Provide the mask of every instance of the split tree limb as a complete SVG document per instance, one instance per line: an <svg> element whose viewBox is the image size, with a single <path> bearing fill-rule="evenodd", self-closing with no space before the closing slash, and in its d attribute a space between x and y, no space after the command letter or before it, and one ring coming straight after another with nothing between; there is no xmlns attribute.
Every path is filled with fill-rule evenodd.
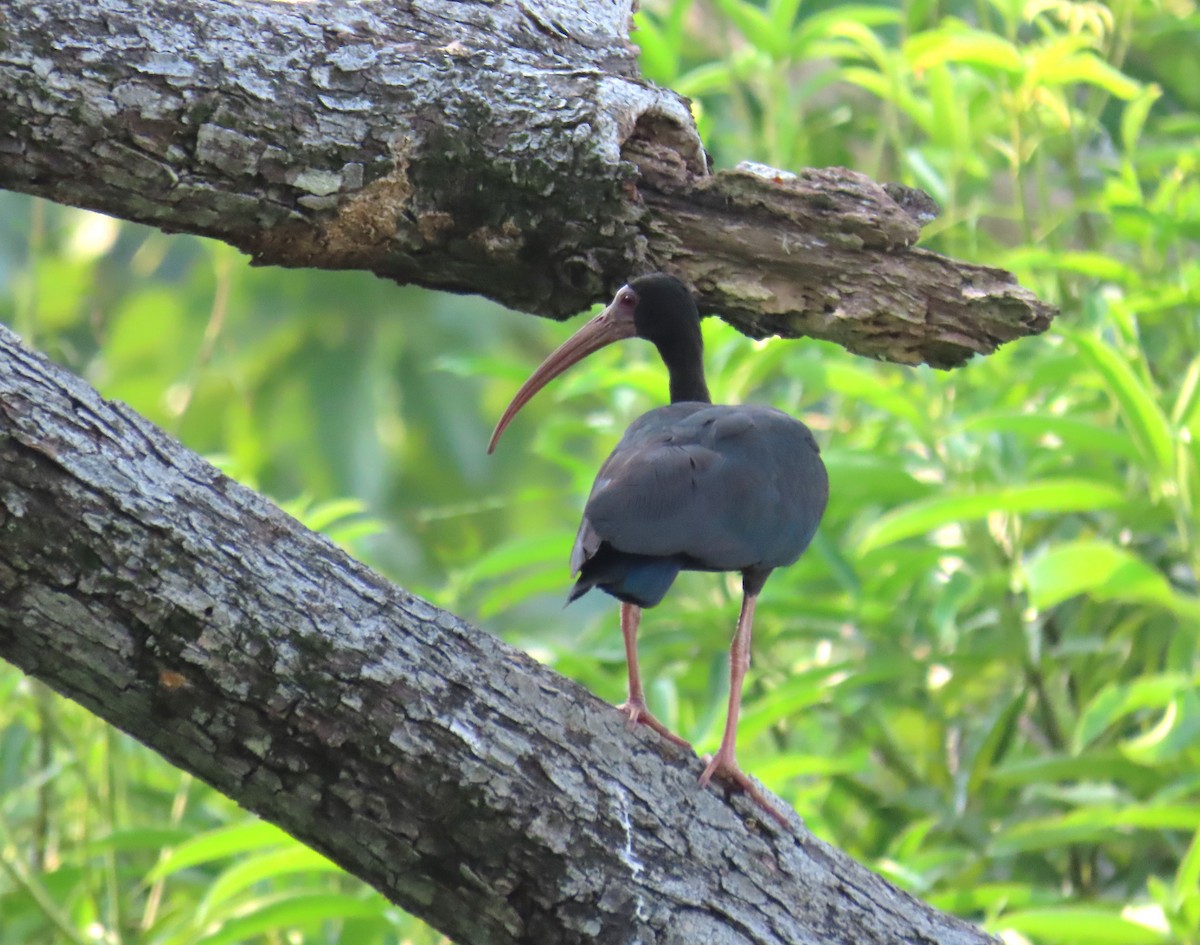
<svg viewBox="0 0 1200 945"><path fill-rule="evenodd" d="M126 0L41 0L0 10L0 186L174 230L210 235L248 251L258 264L366 269L400 282L486 295L513 308L563 318L603 299L631 275L664 269L695 286L703 312L716 312L748 334L823 337L870 357L949 367L1048 325L1054 310L1017 285L1011 274L912 248L932 205L925 195L838 168L792 174L758 166L712 174L685 100L640 79L628 33L630 0L429 0L408 4L194 0L165 4Z"/></svg>
<svg viewBox="0 0 1200 945"><path fill-rule="evenodd" d="M187 450L125 406L105 401L85 383L20 346L12 332L0 329L0 655L324 854L401 906L462 943L789 945L809 943L985 945L992 939L919 902L814 837L796 820L789 834L745 800L698 788L701 761L644 729L628 732L623 714L523 654L387 582Z"/></svg>

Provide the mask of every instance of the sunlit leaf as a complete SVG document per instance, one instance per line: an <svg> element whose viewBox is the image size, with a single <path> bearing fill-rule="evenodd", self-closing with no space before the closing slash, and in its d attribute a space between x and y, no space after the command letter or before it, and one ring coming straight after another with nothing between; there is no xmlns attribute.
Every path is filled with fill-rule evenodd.
<svg viewBox="0 0 1200 945"><path fill-rule="evenodd" d="M217 931L198 938L194 945L235 945L276 929L301 928L306 930L334 920L353 918L367 918L380 915L388 906L381 896L365 899L360 896L312 891L267 901L245 914L223 923Z"/></svg>
<svg viewBox="0 0 1200 945"><path fill-rule="evenodd" d="M1137 461L1140 455L1136 446L1128 436L1106 425L1076 418L1042 413L1027 413L1023 414L983 412L966 418L962 426L965 431L984 431L1012 433L1032 440L1047 448L1058 450L1073 456L1083 451L1101 452L1128 461Z"/></svg>
<svg viewBox="0 0 1200 945"><path fill-rule="evenodd" d="M878 27L898 24L902 19L902 14L895 8L881 6L846 4L815 13L802 19L794 31L789 55L798 58L804 57L815 43L833 36L844 35L839 24L846 23L854 24L856 31ZM855 32L862 40L862 32Z"/></svg>
<svg viewBox="0 0 1200 945"><path fill-rule="evenodd" d="M1015 514L1049 513L1056 514L1114 507L1124 501L1123 494L1110 485L1082 479L1040 480L1016 486L982 489L973 493L942 496L919 500L900 507L882 516L867 529L859 545L860 555L903 539L923 534L948 524L958 524L981 519L995 512Z"/></svg>
<svg viewBox="0 0 1200 945"><path fill-rule="evenodd" d="M1154 772L1133 763L1116 749L1094 750L1075 756L1051 754L1042 757L1006 762L995 767L987 775L989 780L1006 785L1036 785L1079 781L1101 783L1112 782L1130 786L1130 790L1145 790L1154 783Z"/></svg>
<svg viewBox="0 0 1200 945"><path fill-rule="evenodd" d="M1089 907L1063 905L1059 906L1008 912L998 918L985 923L985 928L992 933L1001 934L1007 929L1029 936L1044 945L1156 945L1170 941L1168 933L1123 918L1118 911Z"/></svg>
<svg viewBox="0 0 1200 945"><path fill-rule="evenodd" d="M690 96L702 96L727 89L733 80L731 67L722 61L703 65L684 73L675 84L680 93Z"/></svg>
<svg viewBox="0 0 1200 945"><path fill-rule="evenodd" d="M1056 36L1040 44L1028 53L1029 67L1023 77L1023 84L1031 90L1043 85L1065 85L1075 83L1091 84L1101 88L1120 99L1130 99L1136 96L1141 86L1095 54L1091 48L1092 38L1080 34Z"/></svg>
<svg viewBox="0 0 1200 945"><path fill-rule="evenodd" d="M677 49L673 47L668 38L658 27L654 19L644 10L640 10L634 14L635 30L631 38L639 48L639 61L644 74L649 78L667 85L673 84L678 74L679 62Z"/></svg>
<svg viewBox="0 0 1200 945"><path fill-rule="evenodd" d="M1178 426L1189 426L1200 405L1200 353L1191 360L1179 386L1179 392L1171 414L1171 422Z"/></svg>
<svg viewBox="0 0 1200 945"><path fill-rule="evenodd" d="M1183 688L1195 685L1195 681L1182 674L1161 674L1140 678L1128 684L1107 687L1093 698L1079 717L1072 739L1072 751L1079 752L1126 715L1144 709L1163 709Z"/></svg>
<svg viewBox="0 0 1200 945"><path fill-rule="evenodd" d="M788 36L787 31L781 31L772 22L771 18L758 7L744 0L717 0L717 5L735 28L752 44L759 50L777 56L784 52Z"/></svg>
<svg viewBox="0 0 1200 945"><path fill-rule="evenodd" d="M977 913L984 911L995 912L1005 908L1020 908L1028 906L1040 899L1048 898L1048 894L1043 892L1034 883L1008 882L978 884L974 883L943 892L935 892L926 897L926 901L936 908L949 911L960 915Z"/></svg>
<svg viewBox="0 0 1200 945"><path fill-rule="evenodd" d="M783 684L773 689L765 696L756 700L752 708L743 714L738 731L749 740L768 728L807 708L826 700L829 696L830 678L836 672L833 668L822 667L817 670L812 670L794 675Z"/></svg>
<svg viewBox="0 0 1200 945"><path fill-rule="evenodd" d="M1123 419L1141 450L1151 472L1159 476L1168 474L1173 464L1173 435L1168 421L1158 404L1156 396L1118 351L1095 336L1076 331L1070 335L1079 350L1102 377L1107 388L1117 402Z"/></svg>
<svg viewBox="0 0 1200 945"><path fill-rule="evenodd" d="M1053 547L1027 565L1026 574L1031 602L1041 608L1049 608L1077 594L1088 593L1100 600L1153 603L1181 613L1200 616L1200 601L1175 592L1165 576L1131 552L1101 540L1082 540Z"/></svg>
<svg viewBox="0 0 1200 945"><path fill-rule="evenodd" d="M1121 122L1121 144L1127 152L1132 152L1139 145L1150 110L1162 95L1162 90L1158 85L1152 84L1143 87L1134 99L1130 101L1122 113Z"/></svg>
<svg viewBox="0 0 1200 945"><path fill-rule="evenodd" d="M1185 897L1195 897L1200 889L1200 828L1193 836L1186 853L1180 862L1174 881L1174 894L1181 899Z"/></svg>
<svg viewBox="0 0 1200 945"><path fill-rule="evenodd" d="M963 25L953 25L938 30L921 33L909 39L905 46L905 53L911 68L918 73L949 63L968 63L972 65L993 68L1008 72L1016 72L1022 68L1022 58L1016 47L1005 38L994 33L972 29Z"/></svg>
<svg viewBox="0 0 1200 945"><path fill-rule="evenodd" d="M146 828L122 829L103 837L99 837L89 841L87 847L94 852L128 852L144 850L158 851L188 840L193 835L183 828L159 827L148 827Z"/></svg>
<svg viewBox="0 0 1200 945"><path fill-rule="evenodd" d="M246 889L260 883L294 873L315 874L330 872L339 874L341 869L323 856L296 842L290 847L241 858L231 866L223 871L209 886L198 908L198 918L206 920Z"/></svg>
<svg viewBox="0 0 1200 945"><path fill-rule="evenodd" d="M155 880L194 866L237 855L284 846L294 846L296 841L279 828L263 821L251 820L207 832L181 844L147 873L147 880Z"/></svg>

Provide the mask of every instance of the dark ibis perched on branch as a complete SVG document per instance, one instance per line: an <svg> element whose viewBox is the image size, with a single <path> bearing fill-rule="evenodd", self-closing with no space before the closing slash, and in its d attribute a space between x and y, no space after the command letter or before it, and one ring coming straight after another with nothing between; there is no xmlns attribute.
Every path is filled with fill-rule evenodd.
<svg viewBox="0 0 1200 945"><path fill-rule="evenodd" d="M712 405L704 374L699 312L687 287L676 278L658 273L635 279L618 291L612 303L547 358L518 391L498 423L488 448L489 454L513 417L546 383L589 354L619 339L638 337L654 343L669 372L671 405L654 409L635 420L601 468L588 499L571 557L572 572L578 574L569 602L596 587L621 601L621 625L627 657L629 696L621 708L632 724L643 723L680 746L690 747L647 711L638 667L636 637L642 609L658 605L681 570L742 572L743 600L731 648L729 707L721 745L699 778L702 786L715 776L742 789L784 826L786 821L736 763L735 742L743 680L750 661L751 628L757 598L772 570L796 562L811 541L828 501L828 478L812 433L803 423L772 407Z"/></svg>

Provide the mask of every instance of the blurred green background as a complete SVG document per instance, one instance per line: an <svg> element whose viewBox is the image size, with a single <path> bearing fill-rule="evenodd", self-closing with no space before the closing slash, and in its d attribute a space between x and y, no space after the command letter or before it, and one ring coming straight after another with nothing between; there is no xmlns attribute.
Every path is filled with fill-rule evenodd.
<svg viewBox="0 0 1200 945"><path fill-rule="evenodd" d="M1009 270L1063 310L1051 331L949 374L869 362L815 341L750 342L713 318L704 324L714 399L771 403L805 420L818 435L832 478L832 499L816 543L797 566L774 574L760 602L739 754L745 767L796 807L816 833L920 896L1019 943L1200 943L1200 698L1197 693L1200 417L1200 18L1194 0L975 0L803 4L798 0L647 0L636 35L646 75L689 96L718 167L751 158L785 168L839 164L927 189L943 209L923 245ZM112 398L121 399L400 583L515 643L615 703L625 694L616 604L598 593L563 611L570 543L592 475L628 421L666 398L665 377L647 346L628 344L593 357L529 405L492 459L483 450L493 422L522 378L570 329L469 299L398 287L361 274L251 269L233 249L0 193L0 319ZM292 841L13 669L0 667L0 945L56 943L432 943L442 938ZM737 610L737 577L690 574L644 622L642 652L653 710L703 751L716 748L724 705L726 654Z"/></svg>

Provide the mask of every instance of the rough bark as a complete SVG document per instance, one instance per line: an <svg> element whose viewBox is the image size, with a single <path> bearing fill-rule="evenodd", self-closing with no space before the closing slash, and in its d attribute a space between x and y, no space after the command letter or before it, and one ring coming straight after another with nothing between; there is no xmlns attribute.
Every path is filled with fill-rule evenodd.
<svg viewBox="0 0 1200 945"><path fill-rule="evenodd" d="M701 761L646 731L629 732L621 713L521 653L384 580L176 443L124 405L106 402L85 383L23 348L6 328L0 332L0 654L327 856L461 943L811 943L984 945L986 935L905 895L807 832L797 818L788 833L743 799L698 788Z"/></svg>
<svg viewBox="0 0 1200 945"><path fill-rule="evenodd" d="M631 275L659 269L676 273L696 287L703 311L719 314L748 334L824 337L868 356L947 367L1047 326L1053 312L1006 273L912 248L933 210L926 195L838 168L792 174L754 165L712 175L685 100L639 79L628 35L630 0L427 0L419 3L137 2L133 0L44 0L0 9L0 185L177 231L207 234L242 248L261 264L367 269L401 282L484 294L515 308L562 318L604 298Z"/></svg>

